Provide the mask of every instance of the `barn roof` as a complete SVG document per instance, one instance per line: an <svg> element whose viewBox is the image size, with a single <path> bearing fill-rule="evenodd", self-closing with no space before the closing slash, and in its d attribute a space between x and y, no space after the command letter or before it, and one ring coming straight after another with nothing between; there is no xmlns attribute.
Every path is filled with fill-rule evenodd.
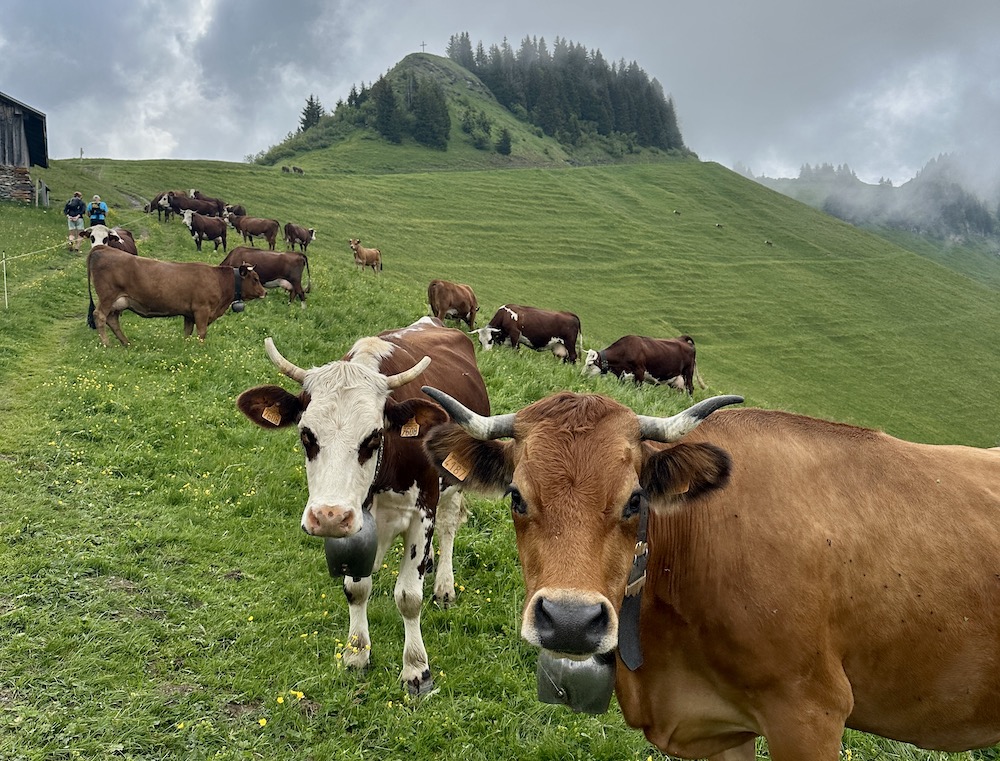
<svg viewBox="0 0 1000 761"><path fill-rule="evenodd" d="M5 94L0 91L0 164L29 167L33 165L48 167L47 127L45 114Z"/></svg>

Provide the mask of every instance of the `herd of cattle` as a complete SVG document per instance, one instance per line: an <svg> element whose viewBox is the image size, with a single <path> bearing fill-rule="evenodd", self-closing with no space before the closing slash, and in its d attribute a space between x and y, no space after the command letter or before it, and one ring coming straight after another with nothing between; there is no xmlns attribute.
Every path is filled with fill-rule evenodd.
<svg viewBox="0 0 1000 761"><path fill-rule="evenodd" d="M295 388L263 384L240 393L236 406L262 429L293 428L302 442L308 492L300 528L323 539L329 572L342 578L349 611L348 667L366 668L372 649L367 613L373 574L398 536L405 542L393 596L404 624L401 681L412 694L427 693L434 685L420 627L424 577L434 568L434 598L446 607L455 601L454 541L466 514L462 490L508 496L526 590L521 635L538 649L538 695L583 711L604 711L614 690L626 721L671 756L739 761L755 759L754 737L765 736L773 760L838 759L845 725L928 748L956 751L1000 743L1000 453L969 447L914 444L874 431L772 410L723 408L744 401L738 396L711 397L667 419L640 415L605 396L560 392L512 413L491 415L488 390L477 366L474 335L483 350L503 344L551 351L565 362L577 362L582 329L577 315L515 304L501 305L486 326L475 329L478 301L467 285L434 279L427 288L432 317L357 340L342 358L308 370L294 364L267 338L265 354ZM116 318L123 308L151 315L184 314L186 334L203 328L236 301L262 296L268 283L250 249L234 249L214 279L201 269L184 276L185 311L157 301L156 282L178 283L179 274L134 268L140 259L106 245L93 246L88 270L99 292L98 328L106 321L124 344ZM639 383L663 383L692 393L698 375L693 339L626 336L604 349L586 351L584 373L612 373ZM358 252L360 240L350 240L358 265L379 270ZM465 322L468 332L444 326L446 318Z"/></svg>

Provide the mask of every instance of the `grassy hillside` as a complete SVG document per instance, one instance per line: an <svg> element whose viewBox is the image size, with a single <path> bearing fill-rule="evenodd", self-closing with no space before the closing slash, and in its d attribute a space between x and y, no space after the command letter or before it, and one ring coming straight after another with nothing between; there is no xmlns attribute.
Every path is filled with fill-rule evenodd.
<svg viewBox="0 0 1000 761"><path fill-rule="evenodd" d="M999 369L995 291L829 218L714 165L681 160L654 165L544 170L383 173L365 166L309 165L303 177L261 167L205 162L57 162L43 175L58 197L99 192L112 206L111 221L134 230L143 256L217 262L223 256L196 252L183 226L142 214L134 205L165 188L194 188L246 204L251 213L318 228L318 240L310 246L313 292L304 311L277 293L211 325L206 344L183 340L181 320L121 319L132 346L103 349L85 322L87 292L83 257L65 252L61 211L0 205L9 303L0 316L0 490L8 496L0 532L0 758L252 759L335 758L636 759L659 755L613 711L602 717L580 717L535 700L534 651L518 639L521 582L505 503L470 499L471 517L456 547L457 604L447 612L425 604L422 627L438 691L421 701L405 699L397 682L403 633L392 599L394 556L378 576L370 612L375 646L372 669L362 676L339 668L348 620L339 585L327 576L320 543L297 528L305 495L302 454L294 435L260 432L235 412L235 395L254 384L283 382L262 351L265 335L300 366L339 358L358 336L407 323L425 313L425 283L436 276L468 282L477 290L485 319L505 300L579 312L587 347L602 347L624 333L695 336L707 394L741 392L749 401L879 427L911 439L1000 444L995 381ZM669 414L688 404L679 392L585 379L548 355L499 350L478 354L495 412L510 411L557 389L595 390L613 395L645 414ZM848 732L845 746L855 759L970 759L971 755L932 754ZM381 278L356 273L346 243L350 236L382 249L386 266ZM370 161L392 164L382 145Z"/></svg>

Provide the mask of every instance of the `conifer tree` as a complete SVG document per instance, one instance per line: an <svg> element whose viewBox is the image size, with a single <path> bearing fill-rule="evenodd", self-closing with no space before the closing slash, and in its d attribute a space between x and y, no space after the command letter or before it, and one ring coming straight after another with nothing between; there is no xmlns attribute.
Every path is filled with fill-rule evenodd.
<svg viewBox="0 0 1000 761"><path fill-rule="evenodd" d="M319 123L320 118L324 115L324 110L319 100L311 93L302 112L300 120L299 132L303 132Z"/></svg>
<svg viewBox="0 0 1000 761"><path fill-rule="evenodd" d="M394 143L400 143L402 139L402 118L393 88L383 75L372 86L370 90L370 97L374 105L375 112L374 121L374 128L386 139Z"/></svg>

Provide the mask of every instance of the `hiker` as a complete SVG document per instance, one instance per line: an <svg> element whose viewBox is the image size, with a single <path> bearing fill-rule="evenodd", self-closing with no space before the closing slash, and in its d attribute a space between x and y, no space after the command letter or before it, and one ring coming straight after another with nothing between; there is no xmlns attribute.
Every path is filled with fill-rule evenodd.
<svg viewBox="0 0 1000 761"><path fill-rule="evenodd" d="M88 215L90 219L90 227L99 224L106 225L106 216L108 212L108 208L106 204L102 202L99 195L94 195L88 210Z"/></svg>
<svg viewBox="0 0 1000 761"><path fill-rule="evenodd" d="M81 238L84 227L83 216L86 210L85 204L82 200L82 192L76 191L71 199L67 201L64 207L64 214L67 218L69 231L68 236L67 250L72 251L80 251Z"/></svg>

